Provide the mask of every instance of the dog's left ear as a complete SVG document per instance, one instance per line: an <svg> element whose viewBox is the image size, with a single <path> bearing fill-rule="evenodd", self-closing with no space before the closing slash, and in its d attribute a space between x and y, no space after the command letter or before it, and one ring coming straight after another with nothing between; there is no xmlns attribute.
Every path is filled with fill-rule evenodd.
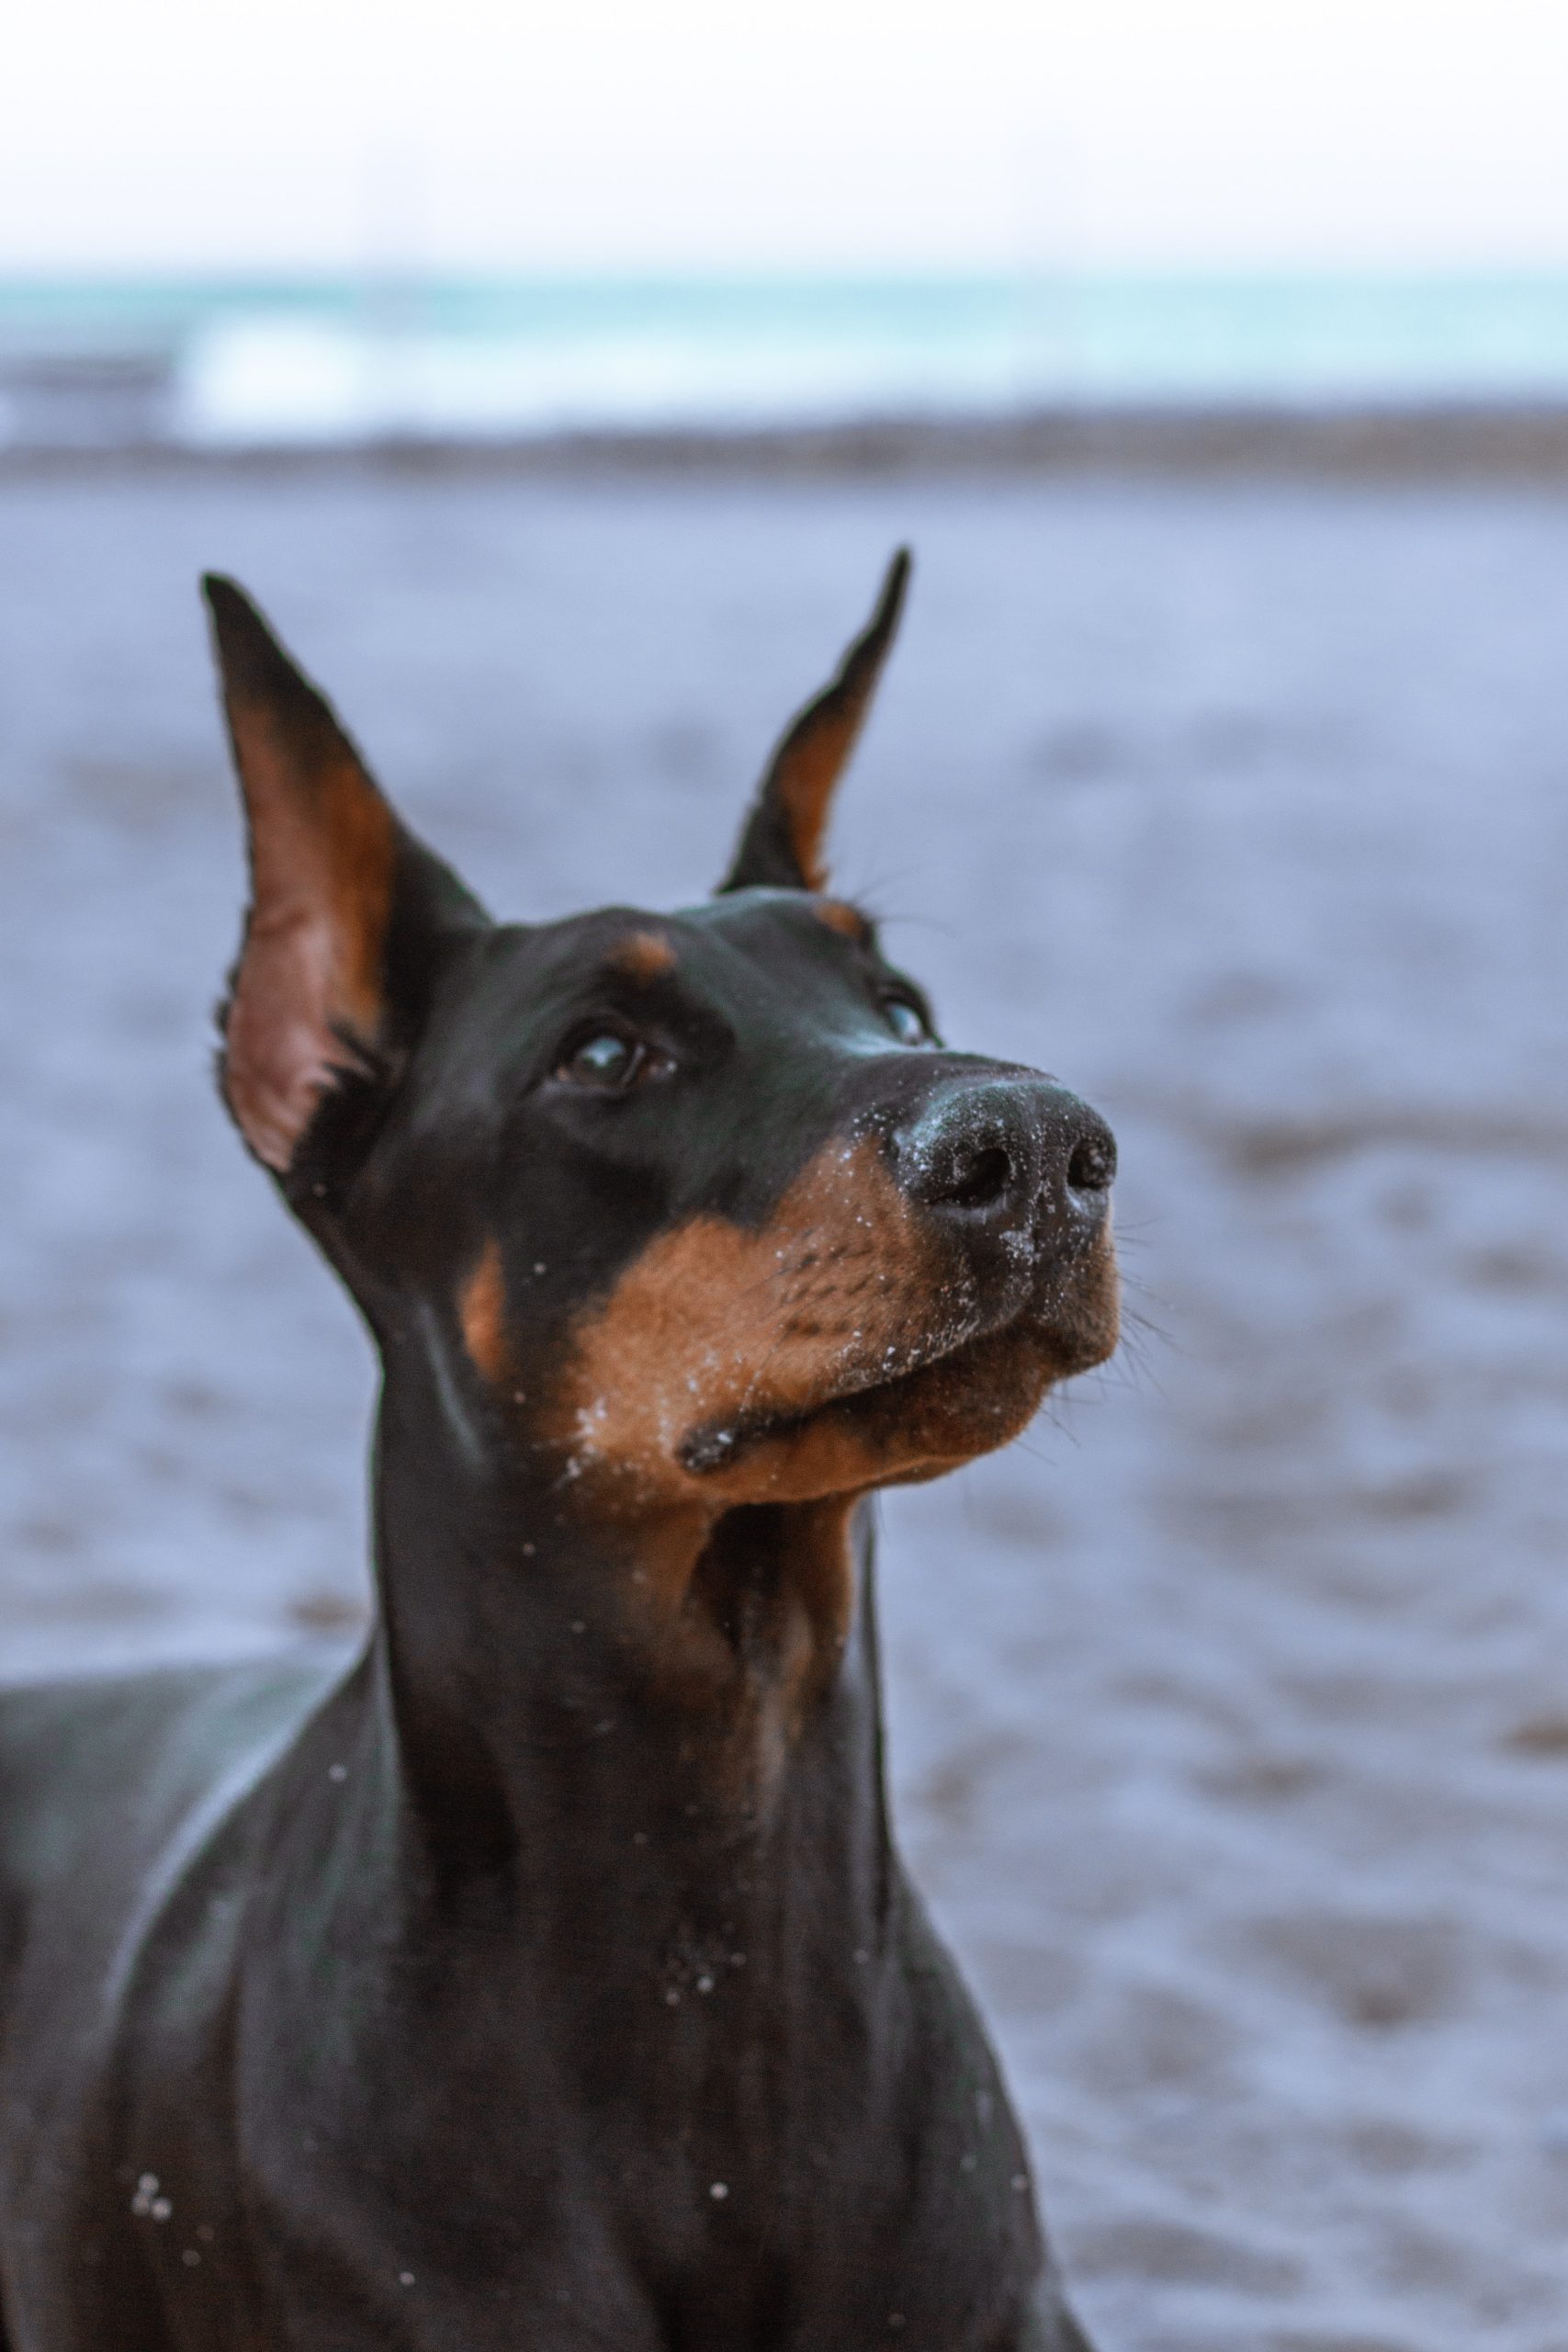
<svg viewBox="0 0 1568 2352"><path fill-rule="evenodd" d="M418 1030L446 947L487 925L488 916L455 876L400 824L327 702L293 664L244 594L229 579L204 579L231 741L248 820L251 895L243 944L222 1017L221 1089L229 1107L253 1153L281 1178L298 1175L301 1145L324 1102L355 1080L392 1077Z"/></svg>
<svg viewBox="0 0 1568 2352"><path fill-rule="evenodd" d="M824 842L832 792L853 749L897 627L910 569L909 550L900 548L891 560L873 617L849 649L833 681L791 722L770 762L720 893L758 886L820 890L827 885Z"/></svg>

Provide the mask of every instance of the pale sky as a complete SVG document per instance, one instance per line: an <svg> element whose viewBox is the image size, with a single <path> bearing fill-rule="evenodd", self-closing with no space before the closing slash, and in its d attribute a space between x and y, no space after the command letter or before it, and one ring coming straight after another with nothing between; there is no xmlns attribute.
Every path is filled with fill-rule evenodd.
<svg viewBox="0 0 1568 2352"><path fill-rule="evenodd" d="M802 0L771 11L734 0L17 0L7 23L0 104L0 268L413 265L499 267L909 266L1568 264L1568 6L1563 0Z"/></svg>

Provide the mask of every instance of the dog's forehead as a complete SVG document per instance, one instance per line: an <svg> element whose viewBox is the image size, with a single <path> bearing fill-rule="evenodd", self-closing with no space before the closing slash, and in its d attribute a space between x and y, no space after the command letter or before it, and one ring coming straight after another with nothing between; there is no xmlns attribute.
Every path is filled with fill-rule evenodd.
<svg viewBox="0 0 1568 2352"><path fill-rule="evenodd" d="M796 890L751 888L665 913L615 904L538 926L501 926L492 936L488 961L510 998L545 1012L580 998L657 989L663 996L727 997L737 988L773 978L786 990L811 972L826 976L842 972L875 944L870 922L846 901Z"/></svg>

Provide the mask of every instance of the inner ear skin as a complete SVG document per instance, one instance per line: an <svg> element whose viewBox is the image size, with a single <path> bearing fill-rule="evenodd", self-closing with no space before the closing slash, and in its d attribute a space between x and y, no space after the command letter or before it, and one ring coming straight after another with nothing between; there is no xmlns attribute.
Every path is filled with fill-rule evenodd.
<svg viewBox="0 0 1568 2352"><path fill-rule="evenodd" d="M222 1024L221 1083L231 1114L256 1156L276 1173L285 1173L321 1098L344 1072L360 1067L383 1026L380 976L393 890L397 847L390 811L366 790L346 754L317 789L337 804L332 818L332 855L322 844L326 826L310 823L279 790L276 811L253 839L253 901Z"/></svg>
<svg viewBox="0 0 1568 2352"><path fill-rule="evenodd" d="M848 648L831 681L793 718L774 750L720 892L734 892L761 884L820 891L827 882L824 846L831 798L863 724L899 623L910 571L909 550L899 548L886 570L875 607L866 626Z"/></svg>

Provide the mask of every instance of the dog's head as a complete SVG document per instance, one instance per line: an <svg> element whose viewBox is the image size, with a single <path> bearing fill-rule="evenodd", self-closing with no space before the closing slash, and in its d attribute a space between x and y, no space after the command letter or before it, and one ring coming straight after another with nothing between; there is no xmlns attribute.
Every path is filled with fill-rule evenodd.
<svg viewBox="0 0 1568 2352"><path fill-rule="evenodd" d="M528 1459L600 1510L810 1499L937 1474L1015 1435L1054 1382L1105 1359L1117 1338L1117 1283L1108 1214L1115 1147L1100 1117L1053 1079L945 1046L920 990L886 958L871 921L828 890L822 847L829 806L896 628L908 566L897 558L870 626L779 743L722 887L706 903L668 916L613 908L540 926L500 924L393 814L336 718L231 582L206 583L250 833L252 904L223 1020L222 1091L243 1136L355 1291L388 1355L434 1351L441 1392L480 1442Z"/></svg>

